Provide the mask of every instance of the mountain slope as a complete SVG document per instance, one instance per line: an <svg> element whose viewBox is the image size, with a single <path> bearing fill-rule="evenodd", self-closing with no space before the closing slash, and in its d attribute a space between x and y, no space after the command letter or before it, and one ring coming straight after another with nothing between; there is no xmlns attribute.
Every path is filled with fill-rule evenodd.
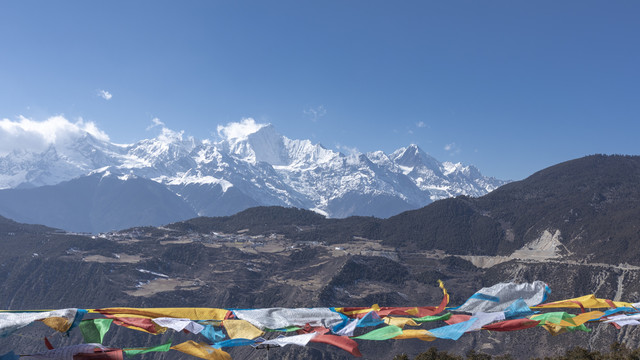
<svg viewBox="0 0 640 360"><path fill-rule="evenodd" d="M637 264L637 246L640 235L640 225L637 221L640 217L640 156L617 156L595 155L559 164L537 172L524 181L505 186L498 194L489 194L476 202L492 216L504 222L506 227L512 231L515 239L514 244L529 242L545 229L558 229L562 235L562 242L576 259L589 259L593 257L610 261L632 261ZM519 204L516 208L506 208L508 203Z"/></svg>
<svg viewBox="0 0 640 360"><path fill-rule="evenodd" d="M101 232L142 225L160 225L180 219L185 219L196 216L195 212L180 198L160 184L152 181L131 176L118 176L108 173L97 173L92 175L75 179L53 186L46 186L28 189L10 189L0 190L0 213L21 222L39 224L81 232Z"/></svg>
<svg viewBox="0 0 640 360"><path fill-rule="evenodd" d="M461 197L439 201L421 209L397 215L385 222L381 234L389 244L399 245L412 244L422 249L436 248L460 254L471 253L493 255L507 255L541 237L545 231L552 233L559 231L558 237L564 248L575 259L600 259L638 263L636 256L640 253L635 247L640 237L640 226L637 222L640 216L640 157L594 155L556 165L538 172L526 179L508 184L480 198ZM399 231L412 223L412 229L409 234Z"/></svg>

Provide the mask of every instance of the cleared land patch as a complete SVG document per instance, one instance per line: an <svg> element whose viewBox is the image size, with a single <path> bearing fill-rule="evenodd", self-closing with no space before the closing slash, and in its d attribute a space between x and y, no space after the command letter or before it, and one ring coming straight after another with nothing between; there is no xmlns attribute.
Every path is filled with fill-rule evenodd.
<svg viewBox="0 0 640 360"><path fill-rule="evenodd" d="M133 290L125 291L128 295L147 297L163 292L179 290L198 290L201 286L199 281L180 279L155 279L141 285L137 289Z"/></svg>
<svg viewBox="0 0 640 360"><path fill-rule="evenodd" d="M83 257L83 261L87 262L110 263L138 263L144 259L139 255L119 254L114 254L113 258L101 255L91 255Z"/></svg>

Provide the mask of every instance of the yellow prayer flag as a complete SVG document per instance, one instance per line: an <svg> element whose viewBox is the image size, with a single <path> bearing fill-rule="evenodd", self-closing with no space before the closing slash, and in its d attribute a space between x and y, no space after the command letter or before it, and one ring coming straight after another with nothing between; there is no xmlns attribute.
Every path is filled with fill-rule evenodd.
<svg viewBox="0 0 640 360"><path fill-rule="evenodd" d="M228 335L231 339L239 338L250 339L254 339L260 336L264 335L264 332L245 320L237 320L227 319L229 320L224 320L222 324L226 331Z"/></svg>
<svg viewBox="0 0 640 360"><path fill-rule="evenodd" d="M72 323L68 321L68 319L61 317L51 317L40 320L44 323L44 324L53 329L60 332L66 332L71 327Z"/></svg>
<svg viewBox="0 0 640 360"><path fill-rule="evenodd" d="M203 343L197 343L191 340L171 347L171 349L175 350L197 357L204 359L211 360L231 360L231 356L226 352L212 347Z"/></svg>
<svg viewBox="0 0 640 360"><path fill-rule="evenodd" d="M407 339L416 338L425 341L433 341L437 338L427 330L421 329L412 329L410 330L403 330L401 335L399 335L393 338L394 339Z"/></svg>
<svg viewBox="0 0 640 360"><path fill-rule="evenodd" d="M414 315L414 316L418 314L419 313L419 309L418 311L417 307L414 307L414 308L406 310L405 311L406 313L410 315Z"/></svg>
<svg viewBox="0 0 640 360"><path fill-rule="evenodd" d="M554 336L568 332L567 326L563 326L558 324L551 324L549 323L541 326L546 330L552 335Z"/></svg>
<svg viewBox="0 0 640 360"><path fill-rule="evenodd" d="M372 311L380 311L380 308L378 304L375 304L368 308L356 310L345 311L343 307L341 308L335 308L336 311L344 314L348 316L350 316L360 314L364 314L368 313Z"/></svg>
<svg viewBox="0 0 640 360"><path fill-rule="evenodd" d="M613 301L605 299L596 298L594 294L591 294L580 297L547 303L538 305L530 308L580 308L581 306L585 308L600 308L623 307L629 307L633 304L627 302Z"/></svg>
<svg viewBox="0 0 640 360"><path fill-rule="evenodd" d="M388 316L390 317L385 317L383 321L387 324L390 325L394 325L399 327L402 328L407 325L413 326L417 326L421 325L417 323L411 318L403 317L394 317Z"/></svg>
<svg viewBox="0 0 640 360"><path fill-rule="evenodd" d="M590 312L584 313L577 315L576 316L572 318L573 322L577 325L574 326L579 326L585 323L590 320L596 319L601 317L604 316L604 312L598 311L592 311Z"/></svg>
<svg viewBox="0 0 640 360"><path fill-rule="evenodd" d="M223 320L229 311L225 309L211 308L129 308L123 307L121 308L106 308L93 310L96 312L113 315L126 316L136 315L150 319L162 317L185 318L196 321L197 320Z"/></svg>

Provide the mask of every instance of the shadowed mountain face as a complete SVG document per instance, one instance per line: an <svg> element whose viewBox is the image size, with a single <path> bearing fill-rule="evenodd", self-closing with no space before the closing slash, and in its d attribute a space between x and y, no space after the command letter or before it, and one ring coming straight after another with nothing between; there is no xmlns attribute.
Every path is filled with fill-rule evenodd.
<svg viewBox="0 0 640 360"><path fill-rule="evenodd" d="M142 224L151 225L160 225L180 219L187 219L197 215L179 196L168 190L162 185L150 180L133 177L126 179L110 174L95 174L71 180L54 186L46 186L30 189L0 190L0 213L10 218L29 223L43 223L49 226L83 232L109 231Z"/></svg>
<svg viewBox="0 0 640 360"><path fill-rule="evenodd" d="M0 287L0 307L6 309L28 309L78 307L136 306L140 307L185 306L239 308L257 307L368 306L377 303L383 306L437 305L442 297L436 281L442 279L451 295L450 306L457 306L481 287L508 281L546 281L552 290L551 301L593 293L598 297L635 302L640 299L640 263L638 253L640 206L640 157L591 156L547 168L522 181L509 184L481 198L461 197L445 200L386 219L355 217L331 220L310 211L278 207L251 208L233 216L193 219L160 227L133 228L96 237L69 235L42 226L24 225L0 217ZM510 353L519 358L552 355L573 345L605 350L615 339L637 348L640 334L634 326L618 331L602 323L591 333L573 333L552 337L540 329L506 333L479 332L465 335L458 341L402 341L366 342L359 345L366 359L387 359L398 353L418 354L431 347L463 353L472 348L494 354ZM51 335L40 323L20 331L26 335L0 339L0 353L14 349L24 352L43 348L37 334ZM271 355L280 358L340 359L350 357L319 343L305 349L289 347L274 350ZM169 334L155 337L117 328L104 341L108 344L127 346L152 346L169 339ZM234 349L234 358L265 357L256 349ZM54 345L78 343L80 338L53 336ZM172 358L166 354L154 354L153 358Z"/></svg>
<svg viewBox="0 0 640 360"><path fill-rule="evenodd" d="M403 213L388 220L381 236L387 244L399 246L412 244L424 249L437 248L460 254L507 255L540 238L545 231L554 234L558 231L559 249L572 260L582 260L637 264L639 252L636 245L640 236L640 225L637 221L640 217L640 157L595 155L559 164L536 173L525 180L508 184L485 196L478 198L460 197L437 202L419 210ZM415 224L411 236L400 232L394 235L397 229L407 228L409 224Z"/></svg>

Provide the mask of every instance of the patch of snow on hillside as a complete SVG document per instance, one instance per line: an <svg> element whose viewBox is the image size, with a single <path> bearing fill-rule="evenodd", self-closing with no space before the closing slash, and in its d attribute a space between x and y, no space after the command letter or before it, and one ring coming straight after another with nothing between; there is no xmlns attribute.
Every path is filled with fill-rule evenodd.
<svg viewBox="0 0 640 360"><path fill-rule="evenodd" d="M404 175L408 175L412 170L413 172L414 167L403 166L399 165L398 167L399 167ZM422 178L418 178L418 179L422 181L423 180Z"/></svg>
<svg viewBox="0 0 640 360"><path fill-rule="evenodd" d="M149 274L156 276L165 278L169 278L169 276L165 274L155 272L143 269L137 269L139 272Z"/></svg>
<svg viewBox="0 0 640 360"><path fill-rule="evenodd" d="M122 163L119 167L121 168L128 169L143 168L152 166L152 163L150 161L131 154L127 154L122 157Z"/></svg>
<svg viewBox="0 0 640 360"><path fill-rule="evenodd" d="M310 209L310 210L319 214L325 217L329 217L329 214L325 211L319 208L315 207L313 208Z"/></svg>
<svg viewBox="0 0 640 360"><path fill-rule="evenodd" d="M229 188L234 187L232 183L224 179L217 178L212 176L191 175L191 176L176 177L169 179L165 178L158 182L168 181L167 182L168 185L177 185L198 184L202 185L207 184L216 184L221 186L223 192L226 192Z"/></svg>

